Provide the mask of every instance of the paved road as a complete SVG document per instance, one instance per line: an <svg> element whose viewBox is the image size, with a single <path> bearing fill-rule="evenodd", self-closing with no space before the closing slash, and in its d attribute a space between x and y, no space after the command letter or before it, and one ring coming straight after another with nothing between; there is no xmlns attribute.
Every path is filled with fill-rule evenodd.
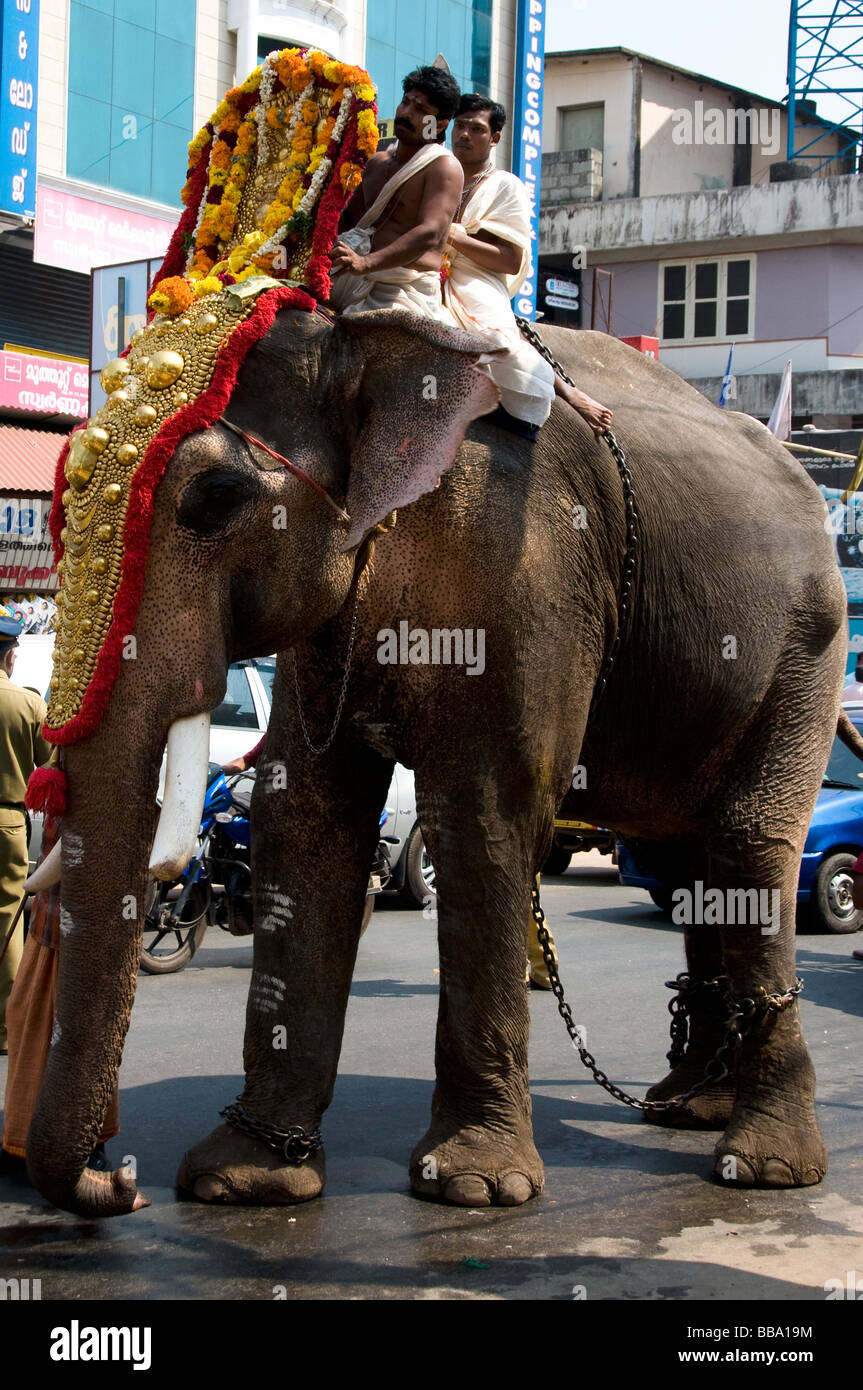
<svg viewBox="0 0 863 1390"><path fill-rule="evenodd" d="M121 1075L122 1135L109 1146L114 1161L133 1153L151 1208L109 1223L86 1223L50 1208L19 1179L0 1180L5 1215L0 1237L1 1274L42 1279L42 1299L272 1298L283 1289L289 1298L572 1299L574 1291L592 1299L825 1300L824 1281L863 1273L863 1145L860 1126L863 964L851 960L852 938L801 936L799 965L806 978L802 1017L819 1076L820 1115L831 1152L831 1174L818 1188L782 1193L721 1189L710 1178L713 1135L667 1131L647 1125L596 1087L577 1062L550 995L532 992L531 1072L537 1142L547 1167L543 1198L515 1210L445 1208L412 1198L405 1179L408 1154L426 1125L433 1080L433 1040L438 984L434 923L384 900L361 944L334 1102L325 1120L329 1175L325 1199L293 1209L214 1208L177 1200L172 1183L181 1152L216 1124L218 1110L239 1092L244 1008L252 946L213 931L191 966L175 977L142 977ZM607 860L584 856L543 891L559 950L564 981L591 1048L608 1074L639 1092L664 1072L668 1020L663 982L684 967L679 929L664 921L642 893L620 887Z"/></svg>

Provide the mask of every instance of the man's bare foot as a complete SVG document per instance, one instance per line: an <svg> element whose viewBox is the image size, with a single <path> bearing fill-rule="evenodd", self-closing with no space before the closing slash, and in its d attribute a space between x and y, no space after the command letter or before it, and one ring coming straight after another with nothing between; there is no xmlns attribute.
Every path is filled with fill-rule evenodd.
<svg viewBox="0 0 863 1390"><path fill-rule="evenodd" d="M612 411L577 388L569 385L556 376L555 381L555 392L578 412L593 430L596 435L600 436L610 429L613 417Z"/></svg>

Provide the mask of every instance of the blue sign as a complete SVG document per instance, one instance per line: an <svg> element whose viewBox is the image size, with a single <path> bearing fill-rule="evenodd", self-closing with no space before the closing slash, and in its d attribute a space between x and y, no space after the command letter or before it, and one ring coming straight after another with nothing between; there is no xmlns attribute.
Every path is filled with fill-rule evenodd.
<svg viewBox="0 0 863 1390"><path fill-rule="evenodd" d="M514 114L513 119L513 171L526 184L531 210L531 248L528 275L513 303L517 316L534 320L536 312L542 137L542 121L546 0L519 0L518 7Z"/></svg>
<svg viewBox="0 0 863 1390"><path fill-rule="evenodd" d="M39 12L39 0L4 0L0 38L0 210L29 218L35 217L36 201L37 111Z"/></svg>
<svg viewBox="0 0 863 1390"><path fill-rule="evenodd" d="M161 258L111 266L93 268L91 275L91 330L89 411L91 415L105 403L106 397L98 379L101 369L110 361L116 358L128 347L132 334L146 324L148 291L161 265Z"/></svg>

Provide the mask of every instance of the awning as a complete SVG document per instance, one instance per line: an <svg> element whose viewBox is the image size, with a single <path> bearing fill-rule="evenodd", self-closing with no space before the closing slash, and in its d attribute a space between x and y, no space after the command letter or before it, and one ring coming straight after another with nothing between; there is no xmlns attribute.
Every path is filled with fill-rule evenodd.
<svg viewBox="0 0 863 1390"><path fill-rule="evenodd" d="M53 494L56 464L66 436L47 431L0 424L0 491L12 491L30 494Z"/></svg>

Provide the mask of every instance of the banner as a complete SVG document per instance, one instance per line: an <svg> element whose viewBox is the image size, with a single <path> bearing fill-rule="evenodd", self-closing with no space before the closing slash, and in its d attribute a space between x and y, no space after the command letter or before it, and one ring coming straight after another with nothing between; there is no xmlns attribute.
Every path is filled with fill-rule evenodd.
<svg viewBox="0 0 863 1390"><path fill-rule="evenodd" d="M172 220L145 215L49 188L40 183L36 209L34 251L35 261L87 274L95 267L148 258L163 258L179 214Z"/></svg>
<svg viewBox="0 0 863 1390"><path fill-rule="evenodd" d="M541 174L543 92L546 0L519 0L518 8L513 125L513 172L526 184L531 210L531 259L527 277L514 302L514 311L519 316L531 320L536 316L540 186Z"/></svg>
<svg viewBox="0 0 863 1390"><path fill-rule="evenodd" d="M0 210L28 218L35 216L36 202L36 158L39 19L39 0L4 0L0 33Z"/></svg>
<svg viewBox="0 0 863 1390"><path fill-rule="evenodd" d="M0 408L56 415L73 416L80 419L87 418L88 390L88 371L85 363L18 352L0 351Z"/></svg>

